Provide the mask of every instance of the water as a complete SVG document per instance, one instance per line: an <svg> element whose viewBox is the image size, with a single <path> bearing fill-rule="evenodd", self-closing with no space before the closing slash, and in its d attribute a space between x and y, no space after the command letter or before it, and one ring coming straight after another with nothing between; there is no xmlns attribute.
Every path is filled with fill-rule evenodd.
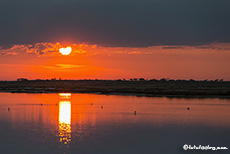
<svg viewBox="0 0 230 154"><path fill-rule="evenodd" d="M75 153L86 154L90 153L111 154L126 153L136 154L145 153L143 154L157 153L161 154L168 153L229 153L229 150L209 151L194 150L184 151L183 144L194 145L203 145L218 146L230 148L230 99L186 99L147 97L125 96L110 95L80 94L65 95L61 94L22 94L0 93L0 153L5 154L44 154Z"/></svg>

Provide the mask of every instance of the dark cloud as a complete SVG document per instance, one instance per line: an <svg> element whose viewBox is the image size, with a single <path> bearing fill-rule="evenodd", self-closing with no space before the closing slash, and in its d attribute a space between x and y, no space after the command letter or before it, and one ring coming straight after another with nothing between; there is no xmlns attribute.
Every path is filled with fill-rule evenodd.
<svg viewBox="0 0 230 154"><path fill-rule="evenodd" d="M105 46L148 46L160 44L165 45L196 45L205 44L217 41L222 42L230 42L230 33L229 29L230 25L230 1L228 0L139 0L49 0L0 0L0 17L1 21L0 28L0 45L3 46L10 44L23 44L41 42L68 42L75 43L88 42L93 44L97 44Z"/></svg>
<svg viewBox="0 0 230 154"><path fill-rule="evenodd" d="M184 49L184 47L176 46L165 46L167 47L162 47L162 49Z"/></svg>

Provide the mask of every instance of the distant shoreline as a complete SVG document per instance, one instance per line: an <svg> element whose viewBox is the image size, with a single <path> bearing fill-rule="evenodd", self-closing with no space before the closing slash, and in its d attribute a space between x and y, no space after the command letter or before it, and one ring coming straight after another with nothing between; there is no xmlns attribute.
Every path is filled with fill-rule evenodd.
<svg viewBox="0 0 230 154"><path fill-rule="evenodd" d="M128 96L145 97L159 97L174 98L178 98L178 99L180 98L195 99L195 98L200 99L216 98L223 99L230 99L230 96L225 96L209 95L165 95L161 94L163 95L146 94L142 94L128 93L108 93L104 94L106 93L94 92L70 92L73 94L87 94L104 95L113 95L124 96ZM26 94L55 94L64 93L62 92L12 92L4 91L0 91L0 93L4 93L21 94L19 93Z"/></svg>
<svg viewBox="0 0 230 154"><path fill-rule="evenodd" d="M65 92L76 93L91 93L109 95L124 95L137 96L158 97L181 98L230 98L230 82L222 81L224 82L204 81L187 81L183 80L179 81L158 81L160 80L152 81L135 81L101 80L47 80L40 80L38 81L34 80L29 81L0 81L0 92L19 93L61 93Z"/></svg>

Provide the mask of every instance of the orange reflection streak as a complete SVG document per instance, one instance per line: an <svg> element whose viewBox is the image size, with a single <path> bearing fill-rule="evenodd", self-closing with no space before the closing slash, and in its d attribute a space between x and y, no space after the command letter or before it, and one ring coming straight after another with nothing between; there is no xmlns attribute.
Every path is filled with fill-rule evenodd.
<svg viewBox="0 0 230 154"><path fill-rule="evenodd" d="M59 107L59 132L60 142L65 143L63 144L68 144L71 140L71 103L70 99L71 95L70 93L60 93L59 96L60 96Z"/></svg>
<svg viewBox="0 0 230 154"><path fill-rule="evenodd" d="M71 93L59 93L59 96L71 96Z"/></svg>

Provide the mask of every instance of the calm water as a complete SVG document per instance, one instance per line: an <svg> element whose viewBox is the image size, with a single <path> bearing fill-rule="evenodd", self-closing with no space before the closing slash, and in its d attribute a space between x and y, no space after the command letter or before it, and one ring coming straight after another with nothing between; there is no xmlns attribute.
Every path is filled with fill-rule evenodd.
<svg viewBox="0 0 230 154"><path fill-rule="evenodd" d="M152 153L162 154L167 153L171 154L175 153L229 153L230 150L208 151L195 150L183 151L183 144L210 146L224 146L230 149L230 100L226 99L177 99L146 97L106 95L82 94L63 95L57 94L20 94L0 93L0 153L5 154L35 154L40 153L44 154L75 153L83 154L87 153L112 154L126 153L137 154L145 154ZM186 110L189 106L190 110ZM133 112L136 111L136 116Z"/></svg>

